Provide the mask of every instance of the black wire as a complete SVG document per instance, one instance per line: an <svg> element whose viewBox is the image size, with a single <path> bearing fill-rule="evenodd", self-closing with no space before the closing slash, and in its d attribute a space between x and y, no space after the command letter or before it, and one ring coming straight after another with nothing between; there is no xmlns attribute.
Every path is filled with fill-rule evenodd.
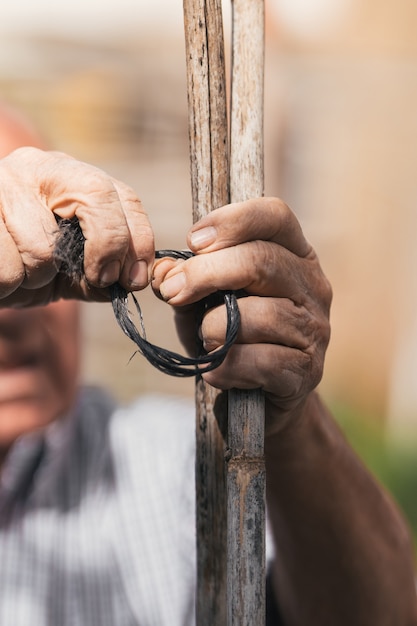
<svg viewBox="0 0 417 626"><path fill-rule="evenodd" d="M136 345L140 353L158 370L170 375L180 377L198 376L205 372L215 369L223 362L230 348L236 339L240 323L240 315L236 295L233 291L218 292L203 299L200 303L200 322L205 312L223 300L226 307L227 319L225 342L221 347L210 353L205 353L195 357L187 357L149 342L146 337L142 312L138 301L134 294L130 294L135 305L139 318L140 332L134 323L130 315L128 305L128 293L118 282L109 287L113 310L117 322L122 330ZM75 279L80 278L83 272L84 238L77 218L65 220L57 218L60 232L55 250L55 257L60 264L60 271ZM155 253L156 258L170 257L176 259L187 259L194 255L191 251L160 250Z"/></svg>
<svg viewBox="0 0 417 626"><path fill-rule="evenodd" d="M240 321L240 316L235 293L225 292L224 297L227 313L227 323L225 343L215 351L195 357L187 357L149 342L145 337L142 314L139 303L133 293L131 295L141 321L141 332L137 329L130 316L128 309L128 295L126 291L118 282L110 287L113 310L117 321L121 329L137 346L140 353L157 369L169 375L180 377L188 377L198 375L216 368L223 362L229 350L236 338Z"/></svg>

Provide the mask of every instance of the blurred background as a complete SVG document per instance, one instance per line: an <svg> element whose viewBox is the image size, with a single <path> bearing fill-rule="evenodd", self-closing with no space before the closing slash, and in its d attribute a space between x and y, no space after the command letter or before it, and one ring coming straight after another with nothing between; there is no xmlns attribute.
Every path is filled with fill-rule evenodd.
<svg viewBox="0 0 417 626"><path fill-rule="evenodd" d="M416 270L417 165L417 4L411 0L266 0L267 16L265 96L266 194L281 196L297 214L333 285L332 336L321 392L366 463L392 491L409 518L412 529L417 528L417 288ZM191 223L191 212L182 3L171 0L74 0L63 5L46 0L7 3L0 9L0 98L27 114L51 146L93 163L130 184L141 196L155 229L157 247L180 248L185 246L185 234ZM124 402L145 391L162 391L193 396L193 383L160 375L137 354L130 362L134 349L116 325L109 305L84 305L84 380L106 385ZM169 309L147 292L139 294L149 340L178 351ZM230 40L230 5L224 2L226 40Z"/></svg>

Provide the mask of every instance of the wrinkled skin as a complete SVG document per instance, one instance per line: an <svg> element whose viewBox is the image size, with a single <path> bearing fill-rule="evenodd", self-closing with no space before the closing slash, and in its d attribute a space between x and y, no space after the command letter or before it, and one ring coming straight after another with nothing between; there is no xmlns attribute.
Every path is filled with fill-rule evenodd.
<svg viewBox="0 0 417 626"><path fill-rule="evenodd" d="M7 393L8 385L1 386L1 377L10 375L15 364L22 383L15 385L16 399L9 398L9 408L19 406L21 433L53 420L71 404L76 384L78 351L75 340L78 334L76 302L60 302L49 306L25 309L61 299L108 300L107 286L118 280L128 291L145 287L152 275L153 290L175 308L179 336L190 350L197 329L209 351L223 343L225 331L224 306L208 312L199 330L194 327L193 305L201 298L218 289L244 290L248 296L239 300L242 319L238 340L219 369L202 375L218 389L262 387L266 395L267 436L265 442L268 508L277 556L273 564L273 583L285 626L347 626L416 626L417 610L410 534L395 506L355 456L314 390L321 377L325 351L328 343L331 290L311 246L306 241L294 214L277 198L256 199L220 208L190 228L187 242L197 255L181 263L165 258L154 265L153 233L135 192L95 168L63 155L24 147L0 161L0 249L7 263L0 264L0 363L0 445L8 427L1 393ZM77 216L86 238L84 268L86 278L77 284L60 276L53 255L56 232L55 214L65 218ZM11 442L18 431L9 431L5 440ZM60 343L61 328L66 328L66 342ZM27 388L27 395L19 399L17 390ZM25 325L37 331L33 336L25 332ZM35 383L44 393L33 393ZM21 338L22 349L13 356ZM29 412L20 409L26 401Z"/></svg>
<svg viewBox="0 0 417 626"><path fill-rule="evenodd" d="M105 288L118 280L126 289L140 289L148 284L154 252L153 233L140 201L131 189L122 183L113 179L97 168L80 162L64 154L53 152L44 152L35 148L19 148L0 162L0 246L9 263L0 267L0 297L2 306L30 306L49 303L63 297L98 301L108 299ZM77 284L59 274L53 255L57 231L55 215L64 218L78 217L85 239L84 280Z"/></svg>
<svg viewBox="0 0 417 626"><path fill-rule="evenodd" d="M204 375L208 383L221 389L262 387L267 399L278 411L281 417L292 414L300 407L321 378L325 351L329 338L329 314L331 291L314 251L305 239L297 219L282 201L272 198L261 198L220 208L192 227L186 242L197 255L183 263L165 259L156 264L153 270L153 287L168 302L175 307L178 332L186 345L193 345L196 330L191 322L191 305L210 293L222 289L244 290L249 296L238 301L242 317L238 340L221 367ZM1 247L9 263L0 266L0 302L3 307L38 305L64 298L108 300L107 286L118 280L128 291L146 287L151 275L154 252L153 233L140 201L130 188L96 168L61 153L43 151L33 148L20 148L0 162ZM53 254L57 234L56 215L62 218L78 217L85 238L84 279L77 283L59 273ZM225 307L218 307L206 315L200 332L206 349L211 351L223 343L225 332ZM285 421L280 418L270 429L282 427Z"/></svg>
<svg viewBox="0 0 417 626"><path fill-rule="evenodd" d="M321 269L315 252L305 239L296 217L282 201L274 198L262 198L217 209L194 226L189 233L187 243L196 255L189 260L176 262L166 259L157 262L154 271L153 287L175 308L178 333L189 350L195 345L192 304L214 291L221 289L243 289L249 296L239 299L241 326L237 341L220 367L204 375L207 382L220 389L261 387L266 393L267 400L278 409L280 420L276 421L275 428L282 428L285 423L284 416L294 413L302 404L321 379L325 352L330 337L329 314L331 299L331 288ZM226 328L224 306L208 311L200 330L205 349L211 351L223 344ZM275 426L269 423L269 433Z"/></svg>

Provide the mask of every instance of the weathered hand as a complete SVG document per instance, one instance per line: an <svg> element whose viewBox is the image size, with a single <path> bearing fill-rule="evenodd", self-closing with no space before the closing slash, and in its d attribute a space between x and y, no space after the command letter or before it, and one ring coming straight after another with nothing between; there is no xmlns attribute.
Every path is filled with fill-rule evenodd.
<svg viewBox="0 0 417 626"><path fill-rule="evenodd" d="M315 252L307 242L295 216L282 201L272 198L261 198L231 205L215 210L192 227L188 237L188 245L197 255L180 263L166 258L157 262L154 268L153 288L168 302L175 307L177 327L181 339L189 350L195 345L192 304L211 293L223 289L244 290L248 296L239 299L241 326L237 341L220 367L204 375L207 382L220 389L262 387L267 399L280 414L293 412L304 403L310 391L316 387L321 378L325 353L329 338L329 312L331 300L331 288L321 269ZM226 317L224 306L209 310L204 319L200 331L206 350L213 350L224 342Z"/></svg>
<svg viewBox="0 0 417 626"><path fill-rule="evenodd" d="M41 151L35 148L20 148L0 161L0 246L3 261L0 265L0 307L46 304L62 297L92 300L108 300L107 287L118 280L127 290L141 289L147 285L154 254L153 234L146 215L139 200L131 189L93 166L78 161L62 153ZM78 217L85 238L84 257L85 279L75 282L60 273L53 255L58 230L55 215L64 218Z"/></svg>

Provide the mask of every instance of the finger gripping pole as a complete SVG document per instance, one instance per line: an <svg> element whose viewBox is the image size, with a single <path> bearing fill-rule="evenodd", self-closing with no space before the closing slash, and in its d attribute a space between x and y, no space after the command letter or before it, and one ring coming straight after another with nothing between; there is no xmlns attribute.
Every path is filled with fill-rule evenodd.
<svg viewBox="0 0 417 626"><path fill-rule="evenodd" d="M129 294L118 282L108 288L116 321L124 333L135 343L138 352L144 356L157 370L169 375L179 377L188 377L199 376L218 367L224 360L230 348L236 339L240 323L240 315L236 295L232 292L221 292L227 313L227 323L225 341L223 345L211 353L204 353L201 345L201 354L194 357L187 357L147 341L141 307L133 292L131 296L139 318L139 327L136 326L129 311L128 304ZM55 258L61 272L65 274L75 281L80 279L83 275L84 245L85 239L77 218L65 219L57 218L59 230L59 234L55 249ZM161 258L165 256L178 259L186 259L193 255L190 251L161 250L156 252L156 257ZM212 305L210 296L199 302L200 322L205 312Z"/></svg>

